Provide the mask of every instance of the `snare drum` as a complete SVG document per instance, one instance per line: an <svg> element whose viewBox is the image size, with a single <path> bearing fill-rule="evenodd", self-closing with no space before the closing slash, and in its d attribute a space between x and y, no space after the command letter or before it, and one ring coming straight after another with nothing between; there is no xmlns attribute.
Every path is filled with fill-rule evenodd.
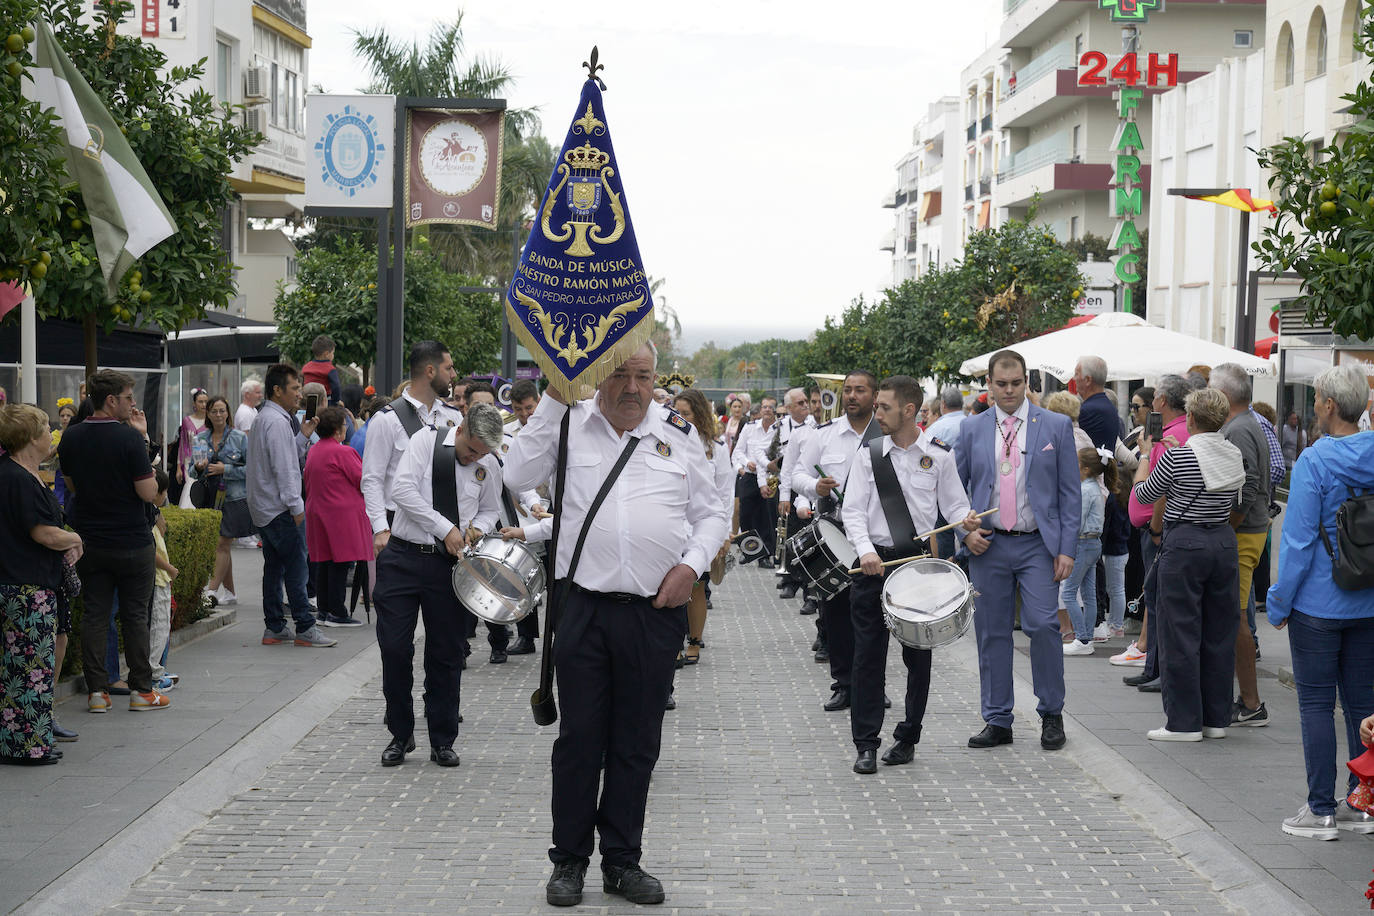
<svg viewBox="0 0 1374 916"><path fill-rule="evenodd" d="M496 536L487 536L465 552L453 569L452 584L455 595L466 608L483 621L499 625L519 622L539 605L545 586L545 572L543 563L526 544L517 540L505 540Z"/></svg>
<svg viewBox="0 0 1374 916"><path fill-rule="evenodd" d="M973 620L974 591L963 571L954 562L922 556L900 566L888 575L883 586L881 601L885 621L893 636L903 645L915 648L932 649L951 644L967 632Z"/></svg>
<svg viewBox="0 0 1374 916"><path fill-rule="evenodd" d="M804 580L824 599L833 598L845 590L851 582L848 570L857 566L857 553L848 540L839 524L829 518L818 518L809 526L801 530L786 542L790 571Z"/></svg>

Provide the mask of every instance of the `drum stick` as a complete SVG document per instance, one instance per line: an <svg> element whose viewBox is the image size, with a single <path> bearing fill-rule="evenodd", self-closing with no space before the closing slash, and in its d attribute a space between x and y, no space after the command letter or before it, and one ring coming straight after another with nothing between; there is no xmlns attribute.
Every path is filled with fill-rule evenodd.
<svg viewBox="0 0 1374 916"><path fill-rule="evenodd" d="M962 525L964 520L955 522L916 536L914 541L921 541L940 533L951 530ZM916 557L906 557L883 562L881 566L886 567L907 562ZM997 511L997 506L977 514L975 518L982 518ZM860 567L848 570L851 575L861 572Z"/></svg>

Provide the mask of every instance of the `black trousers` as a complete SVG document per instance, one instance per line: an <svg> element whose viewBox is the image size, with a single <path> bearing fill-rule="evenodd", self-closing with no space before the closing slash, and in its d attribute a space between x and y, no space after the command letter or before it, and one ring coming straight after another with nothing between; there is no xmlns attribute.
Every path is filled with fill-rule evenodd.
<svg viewBox="0 0 1374 916"><path fill-rule="evenodd" d="M505 625L500 625L482 621L486 625L488 642L492 649L504 651L509 643L509 633ZM470 648L467 641L476 636L479 618L460 603L463 617L464 635L464 655L470 654Z"/></svg>
<svg viewBox="0 0 1374 916"><path fill-rule="evenodd" d="M538 610L536 609L519 621L516 626L518 636L531 639L531 640L538 639L540 635Z"/></svg>
<svg viewBox="0 0 1374 916"><path fill-rule="evenodd" d="M829 650L829 665L832 676L831 691L850 691L854 654L854 632L849 592L847 588L837 596L819 600L819 615L823 620L823 640Z"/></svg>
<svg viewBox="0 0 1374 916"><path fill-rule="evenodd" d="M1167 524L1158 562L1158 611L1152 606L1151 630L1158 628L1158 651L1163 705L1168 729L1175 731L1200 731L1204 726L1225 728L1230 724L1235 639L1240 618L1235 610L1239 605L1237 538L1233 529L1225 523L1207 527L1185 523Z"/></svg>
<svg viewBox="0 0 1374 916"><path fill-rule="evenodd" d="M589 861L597 831L603 865L638 864L650 778L660 752L661 727L674 672L674 661L687 631L686 607L654 609L649 598L624 603L596 594L572 591L558 619L555 657L561 729L552 749L552 799L553 845L548 854L552 862Z"/></svg>
<svg viewBox="0 0 1374 916"><path fill-rule="evenodd" d="M788 540L807 525L799 517L794 508L789 510L786 520L785 535ZM784 556L784 571L781 578L788 583L803 584L803 580L793 573L786 567L790 557Z"/></svg>
<svg viewBox="0 0 1374 916"><path fill-rule="evenodd" d="M857 574L848 590L851 606L854 645L850 711L853 741L858 751L878 749L884 714L884 697L886 662L890 633L884 621L880 602L882 585L886 575L876 576ZM904 717L894 730L894 740L918 743L928 699L931 675L932 652L927 649L918 649L902 645L902 656L907 672Z"/></svg>
<svg viewBox="0 0 1374 916"><path fill-rule="evenodd" d="M738 491L740 495L740 517L741 530L754 529L762 540L767 551L766 555L770 560L776 553L777 496L765 500L759 492L758 476L754 474L745 474L740 479L743 485Z"/></svg>
<svg viewBox="0 0 1374 916"><path fill-rule="evenodd" d="M322 614L327 613L334 616L345 617L349 616L346 601L347 588L352 578L352 562L331 562L323 561L312 564L315 571L318 611Z"/></svg>
<svg viewBox="0 0 1374 916"><path fill-rule="evenodd" d="M394 538L377 558L377 580L373 598L377 617L376 632L381 655L387 726L393 737L404 741L412 736L415 724L412 695L413 681L414 638L419 614L423 614L426 631L424 654L424 705L430 744L435 747L452 745L458 734L461 667L464 648L462 610L451 588L451 565L446 555L414 553L400 546Z"/></svg>
<svg viewBox="0 0 1374 916"><path fill-rule="evenodd" d="M82 661L88 692L105 690L110 681L105 667L106 647L114 598L117 593L125 656L129 667L128 684L133 691L146 692L152 690L149 641L149 616L154 584L155 547L151 542L144 547L115 549L88 546L76 566L83 584Z"/></svg>

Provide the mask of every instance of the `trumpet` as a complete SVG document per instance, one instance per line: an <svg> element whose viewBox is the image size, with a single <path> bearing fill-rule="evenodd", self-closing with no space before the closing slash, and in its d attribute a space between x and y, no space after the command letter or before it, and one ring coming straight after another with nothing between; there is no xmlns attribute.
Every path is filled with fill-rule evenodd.
<svg viewBox="0 0 1374 916"><path fill-rule="evenodd" d="M775 534L776 538L776 544L774 560L780 575L785 572L784 555L785 557L787 518L780 513Z"/></svg>
<svg viewBox="0 0 1374 916"><path fill-rule="evenodd" d="M766 498L770 499L778 493L778 489L780 482L780 478L778 474L773 473L769 473L765 479Z"/></svg>

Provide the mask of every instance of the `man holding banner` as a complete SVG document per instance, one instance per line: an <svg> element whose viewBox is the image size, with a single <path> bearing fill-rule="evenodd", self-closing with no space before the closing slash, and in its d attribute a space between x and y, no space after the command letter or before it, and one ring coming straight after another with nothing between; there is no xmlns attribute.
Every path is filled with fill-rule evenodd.
<svg viewBox="0 0 1374 916"><path fill-rule="evenodd" d="M661 728L677 654L687 630L686 608L694 581L707 570L729 527L700 438L680 415L652 401L657 356L649 337L653 328L652 303L605 121L594 49L578 108L507 297L509 321L550 379L550 388L506 455L505 482L516 492L555 479L552 602L545 629L544 669L534 703L537 722L551 723L550 665L556 663L562 717L552 756L553 874L546 886L546 902L560 907L578 904L597 832L600 836L603 890L635 903L662 903L663 886L639 866L649 781L659 753ZM593 399L574 401L582 385L597 386Z"/></svg>

